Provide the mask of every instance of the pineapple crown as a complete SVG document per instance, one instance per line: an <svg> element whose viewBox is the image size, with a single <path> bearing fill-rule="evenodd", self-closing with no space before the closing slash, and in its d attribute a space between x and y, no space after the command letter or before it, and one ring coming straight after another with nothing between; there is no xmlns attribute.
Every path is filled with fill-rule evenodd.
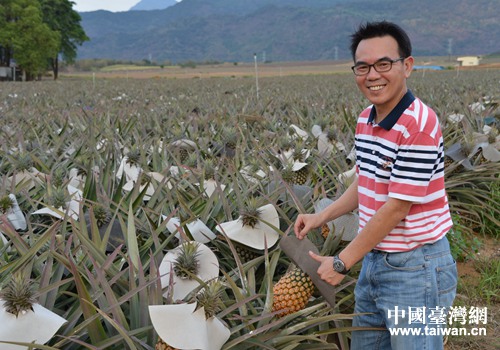
<svg viewBox="0 0 500 350"><path fill-rule="evenodd" d="M62 166L58 166L60 167L57 167L53 170L51 180L53 186L57 187L61 187L63 184L65 180L66 176L66 171Z"/></svg>
<svg viewBox="0 0 500 350"><path fill-rule="evenodd" d="M499 134L499 132L497 128L496 127L492 127L489 132L488 135L488 143L490 144L494 144L496 141L496 139Z"/></svg>
<svg viewBox="0 0 500 350"><path fill-rule="evenodd" d="M25 273L21 272L14 273L8 285L0 291L0 297L4 302L5 311L14 315L17 317L21 314L25 313L29 310L33 310L32 306L36 301L31 281Z"/></svg>
<svg viewBox="0 0 500 350"><path fill-rule="evenodd" d="M258 222L261 214L261 210L259 209L259 205L258 200L254 197L250 197L246 202L245 206L240 212L240 219L243 226L248 226L254 228Z"/></svg>
<svg viewBox="0 0 500 350"><path fill-rule="evenodd" d="M198 154L195 152L191 152L193 153L188 153L187 158L185 162L185 165L188 167L195 168L198 164Z"/></svg>
<svg viewBox="0 0 500 350"><path fill-rule="evenodd" d="M294 183L294 181L296 177L296 173L293 169L293 163L287 163L281 171L281 176L284 182L289 183Z"/></svg>
<svg viewBox="0 0 500 350"><path fill-rule="evenodd" d="M206 179L213 179L215 178L216 170L216 165L213 159L206 159L204 162L203 166L203 170L205 178Z"/></svg>
<svg viewBox="0 0 500 350"><path fill-rule="evenodd" d="M93 210L94 216L97 222L97 227L101 227L110 222L111 218L111 214L109 210L103 206L98 204L93 207Z"/></svg>
<svg viewBox="0 0 500 350"><path fill-rule="evenodd" d="M328 141L332 143L336 141L338 137L338 134L336 130L331 128L326 131L326 136L328 140Z"/></svg>
<svg viewBox="0 0 500 350"><path fill-rule="evenodd" d="M238 140L238 134L235 128L233 127L225 127L222 132L222 138L223 140L225 145L230 148L235 148Z"/></svg>
<svg viewBox="0 0 500 350"><path fill-rule="evenodd" d="M198 251L199 245L197 242L190 241L183 244L179 247L179 252L177 257L174 262L174 272L179 278L184 279L192 279L193 275L197 275L199 268L199 259L198 259L200 252Z"/></svg>
<svg viewBox="0 0 500 350"><path fill-rule="evenodd" d="M306 152L304 152L302 147L299 145L300 146L293 149L292 157L294 161L303 162L305 159Z"/></svg>
<svg viewBox="0 0 500 350"><path fill-rule="evenodd" d="M140 163L141 156L141 152L139 148L132 148L127 154L127 163L131 165L139 165Z"/></svg>
<svg viewBox="0 0 500 350"><path fill-rule="evenodd" d="M10 196L9 195L5 195L2 197L0 197L0 213L5 214L14 206L14 202Z"/></svg>
<svg viewBox="0 0 500 350"><path fill-rule="evenodd" d="M141 183L141 185L146 185L150 183L151 183L152 177L153 176L151 176L145 172L141 172L139 176Z"/></svg>
<svg viewBox="0 0 500 350"><path fill-rule="evenodd" d="M33 166L33 161L31 155L28 153L22 153L24 154L19 154L15 159L15 167L17 171L30 171Z"/></svg>
<svg viewBox="0 0 500 350"><path fill-rule="evenodd" d="M60 187L57 187L52 190L52 194L49 197L49 202L53 207L58 208L62 207L64 209L66 208L67 196L65 189Z"/></svg>
<svg viewBox="0 0 500 350"><path fill-rule="evenodd" d="M197 309L203 307L205 312L206 320L214 316L223 309L224 305L222 298L222 294L224 290L224 285L218 280L212 280L206 284L202 290L195 296L197 303Z"/></svg>

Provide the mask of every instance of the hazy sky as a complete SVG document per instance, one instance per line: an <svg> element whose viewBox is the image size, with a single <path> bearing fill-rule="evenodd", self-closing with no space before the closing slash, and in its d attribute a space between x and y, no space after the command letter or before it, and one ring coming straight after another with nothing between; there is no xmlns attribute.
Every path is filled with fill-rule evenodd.
<svg viewBox="0 0 500 350"><path fill-rule="evenodd" d="M127 11L133 6L140 2L140 0L72 0L75 4L73 9L79 12L83 12L101 10L106 10L114 12Z"/></svg>

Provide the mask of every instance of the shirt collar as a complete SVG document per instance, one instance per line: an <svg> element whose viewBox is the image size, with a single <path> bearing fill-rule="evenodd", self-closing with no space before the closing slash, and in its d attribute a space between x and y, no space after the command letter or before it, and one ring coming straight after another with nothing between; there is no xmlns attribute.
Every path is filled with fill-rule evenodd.
<svg viewBox="0 0 500 350"><path fill-rule="evenodd" d="M408 107L412 104L415 99L414 95L413 95L409 89L403 97L399 102L387 116L387 117L382 120L378 125L386 130L390 130L395 125L399 118ZM369 118L367 123L374 123L376 115L376 110L374 106L373 106L370 112Z"/></svg>

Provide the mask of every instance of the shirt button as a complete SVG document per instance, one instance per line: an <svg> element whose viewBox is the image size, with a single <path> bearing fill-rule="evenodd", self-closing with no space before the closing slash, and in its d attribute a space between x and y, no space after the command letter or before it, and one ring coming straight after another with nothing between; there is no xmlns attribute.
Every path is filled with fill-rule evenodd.
<svg viewBox="0 0 500 350"><path fill-rule="evenodd" d="M372 151L372 154L375 154L375 151Z"/></svg>

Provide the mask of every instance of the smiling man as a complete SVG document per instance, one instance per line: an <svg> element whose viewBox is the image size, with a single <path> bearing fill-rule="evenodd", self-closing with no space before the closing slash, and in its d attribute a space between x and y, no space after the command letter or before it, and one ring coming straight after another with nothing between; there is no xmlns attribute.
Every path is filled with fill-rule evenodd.
<svg viewBox="0 0 500 350"><path fill-rule="evenodd" d="M355 263L363 259L361 272L355 289L355 315L352 326L380 328L385 330L361 330L352 332L351 349L443 349L443 339L441 329L446 328L448 311L455 297L457 280L456 264L451 255L446 234L452 225L444 184L444 145L438 119L434 111L413 95L406 84L413 67L412 47L408 35L396 24L384 21L361 25L351 38L351 50L354 61L352 69L359 89L372 104L359 115L355 138L357 178L341 197L324 210L315 214L302 214L297 217L294 228L296 236L301 239L311 230L357 208L360 218L358 235L344 250L334 257L322 257L309 252L312 257L321 263L317 273L322 279L333 285L339 284Z"/></svg>

